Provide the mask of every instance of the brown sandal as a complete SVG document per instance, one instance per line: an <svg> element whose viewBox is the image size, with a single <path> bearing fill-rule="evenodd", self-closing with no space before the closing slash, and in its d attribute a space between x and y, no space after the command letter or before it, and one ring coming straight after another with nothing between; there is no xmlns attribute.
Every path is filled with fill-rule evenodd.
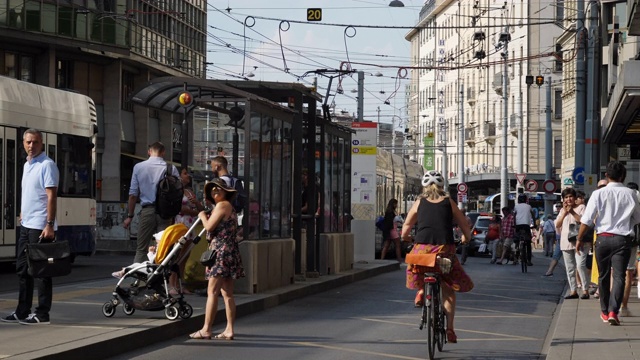
<svg viewBox="0 0 640 360"><path fill-rule="evenodd" d="M450 343L457 343L457 337L453 329L447 329L446 332L447 338L447 342Z"/></svg>
<svg viewBox="0 0 640 360"><path fill-rule="evenodd" d="M414 306L417 307L422 307L423 305L423 298L424 292L421 290L417 292L414 302Z"/></svg>

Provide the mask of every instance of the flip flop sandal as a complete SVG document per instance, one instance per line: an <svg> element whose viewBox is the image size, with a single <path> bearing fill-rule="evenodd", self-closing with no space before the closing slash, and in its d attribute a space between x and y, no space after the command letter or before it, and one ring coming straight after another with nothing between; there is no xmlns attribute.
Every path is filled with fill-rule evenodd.
<svg viewBox="0 0 640 360"><path fill-rule="evenodd" d="M209 336L204 336L201 330L198 330L198 331L191 334L188 336L192 339L199 340L210 340L211 338L210 334Z"/></svg>
<svg viewBox="0 0 640 360"><path fill-rule="evenodd" d="M214 336L214 339L225 340L234 340L234 336L228 336L222 333L218 334L219 335Z"/></svg>

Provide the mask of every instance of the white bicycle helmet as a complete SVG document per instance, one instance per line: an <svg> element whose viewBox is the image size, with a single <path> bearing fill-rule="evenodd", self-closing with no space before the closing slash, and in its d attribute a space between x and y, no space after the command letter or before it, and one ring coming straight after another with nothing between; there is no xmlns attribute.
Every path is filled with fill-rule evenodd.
<svg viewBox="0 0 640 360"><path fill-rule="evenodd" d="M422 183L423 187L425 187L431 184L435 184L438 186L443 187L444 185L444 179L440 172L432 170L425 173L422 179Z"/></svg>

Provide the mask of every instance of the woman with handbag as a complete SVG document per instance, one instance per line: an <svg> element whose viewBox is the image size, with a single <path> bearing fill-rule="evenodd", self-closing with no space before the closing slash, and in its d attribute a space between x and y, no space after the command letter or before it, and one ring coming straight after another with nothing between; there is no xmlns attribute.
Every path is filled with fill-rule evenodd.
<svg viewBox="0 0 640 360"><path fill-rule="evenodd" d="M202 255L206 257L200 261L206 266L206 278L208 279L207 298L205 309L205 317L203 327L189 336L193 339L212 339L212 327L218 305L218 298L221 292L225 303L225 309L227 322L226 327L220 334L213 336L214 339L229 340L234 340L234 325L236 308L234 296L234 280L245 276L237 240L237 215L231 202L236 194L236 190L228 185L223 179L217 178L206 184L204 189L205 197L215 206L210 215L203 210L198 215L207 231L208 250Z"/></svg>
<svg viewBox="0 0 640 360"><path fill-rule="evenodd" d="M564 297L567 299L589 299L588 288L583 287L583 294L578 296L576 272L578 272L581 279L589 279L586 265L587 255L589 251L590 244L585 243L585 248L583 252L578 253L575 246L578 230L580 226L580 219L585 210L585 206L576 204L577 193L573 188L567 188L562 191L561 195L563 202L563 206L558 215L555 223L557 231L560 235L560 248L562 251L566 269L567 276L570 287L570 294Z"/></svg>

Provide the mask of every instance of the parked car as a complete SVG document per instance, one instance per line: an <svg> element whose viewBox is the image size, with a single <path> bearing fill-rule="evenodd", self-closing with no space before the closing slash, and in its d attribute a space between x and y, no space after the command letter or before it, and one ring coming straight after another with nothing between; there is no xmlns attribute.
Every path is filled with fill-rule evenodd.
<svg viewBox="0 0 640 360"><path fill-rule="evenodd" d="M471 231L472 239L468 249L469 255L473 255L479 253L479 249L481 245L485 243L486 236L489 229L490 224L496 217L496 215L491 216L487 215L480 215L477 219ZM485 251L480 254L486 255L490 255L490 250L488 246L487 246Z"/></svg>

